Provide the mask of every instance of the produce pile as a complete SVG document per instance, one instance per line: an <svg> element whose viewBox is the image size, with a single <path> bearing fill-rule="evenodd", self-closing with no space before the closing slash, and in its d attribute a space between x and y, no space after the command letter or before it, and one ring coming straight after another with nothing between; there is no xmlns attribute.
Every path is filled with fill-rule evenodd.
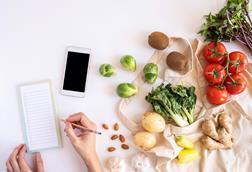
<svg viewBox="0 0 252 172"><path fill-rule="evenodd" d="M188 60L184 55L179 52L174 51L170 53L169 53L166 59L167 66L176 72L184 74L188 69ZM151 47L157 50L163 50L168 47L169 43L169 37L165 34L164 33L155 31L150 34L148 38L148 42ZM158 76L159 70L157 64L153 63L149 63L144 66L143 70L144 78L145 82L149 84L153 84L155 83ZM126 82L118 84L117 89L116 88L117 95L123 98L128 98L137 94L138 93L138 89L134 84ZM135 58L131 55L123 55L120 59L120 63L123 69L130 72L135 72L137 68L137 63ZM102 64L99 69L100 75L101 75L105 77L110 77L116 74L117 70L113 65L109 64ZM190 123L194 120L191 118L189 122Z"/></svg>
<svg viewBox="0 0 252 172"><path fill-rule="evenodd" d="M219 42L210 42L204 47L203 51L203 55L205 59L208 63L204 68L204 75L209 84L207 88L207 98L210 103L217 105L223 104L227 102L229 94L231 95L235 95L239 94L245 90L247 84L244 77L242 73L246 68L248 63L247 56L243 52L237 51L232 52L228 54L228 53L223 43Z"/></svg>
<svg viewBox="0 0 252 172"><path fill-rule="evenodd" d="M205 37L205 40L210 41L218 42L219 41L225 41L230 42L231 40L235 40L245 45L250 51L252 54L252 33L251 35L252 27L252 23L251 19L249 15L249 0L227 0L227 3L218 13L214 15L210 13L206 16L206 21L203 25L199 33L200 34Z"/></svg>
<svg viewBox="0 0 252 172"><path fill-rule="evenodd" d="M194 86L186 86L182 81L178 84L168 83L163 83L149 92L145 99L152 107L152 111L144 113L141 122L141 126L143 130L137 132L133 137L134 144L144 151L149 151L157 145L157 135L162 133L165 129L167 123L172 124L180 127L184 127L192 124L195 120L194 112L197 99ZM204 67L204 76L208 84L206 94L208 101L212 104L219 105L227 102L229 95L234 95L239 94L245 90L247 84L242 73L246 69L248 61L247 57L243 52L237 51L228 53L224 43L212 41L205 45L202 51L203 56L207 63ZM224 149L232 148L233 143L232 130L232 118L227 114L221 111L216 121L212 118L203 120L201 128L203 136L200 140L203 147L209 150ZM182 164L191 162L199 157L199 153L191 140L184 135L174 135L175 142L182 148L177 157L177 163ZM183 75L188 71L189 60L186 56L179 52L173 51L168 54L166 58L167 68ZM149 35L148 40L149 45L157 50L163 50L169 46L169 37L161 32L154 32ZM144 81L148 84L154 84L158 78L159 70L157 64L151 63L147 63L142 70L144 77ZM137 94L139 88L132 83L125 82L118 84L116 91L117 95L122 98L128 98ZM135 72L137 68L137 63L135 58L131 55L125 55L120 58L120 62L123 69L130 72ZM110 77L116 74L116 68L110 64L102 64L99 69L101 75L105 77ZM128 145L124 143L125 139L122 135L115 134L111 136L111 140L120 140L122 149L129 149ZM117 150L113 146L108 148L109 153ZM113 159L113 162L118 161L117 165L123 161L119 159ZM135 168L140 168L140 166L135 166Z"/></svg>
<svg viewBox="0 0 252 172"><path fill-rule="evenodd" d="M157 141L156 136L157 133L161 133L164 131L165 127L165 121L163 117L157 113L153 112L146 112L143 116L141 122L142 126L145 131L141 131L137 132L134 136L134 144L143 150L147 151L151 149L156 146ZM179 153L177 158L177 162L180 164L188 163L193 161L197 159L199 155L198 151L194 148L194 143L184 135L179 135L181 136L175 136L177 145L183 148Z"/></svg>
<svg viewBox="0 0 252 172"><path fill-rule="evenodd" d="M117 86L117 95L123 98L128 98L138 93L138 89L134 84L130 83L122 83ZM152 63L149 63L144 66L143 71L145 79L145 82L151 84L155 83L156 80L158 76L158 67L156 64ZM129 55L125 55L121 57L120 62L123 68L124 69L131 72L135 72L137 67L135 58L133 56ZM116 74L116 68L110 64L102 64L99 69L100 74L105 77L110 77Z"/></svg>
<svg viewBox="0 0 252 172"><path fill-rule="evenodd" d="M194 122L194 114L193 114L197 98L195 94L195 86L186 87L182 83L178 85L162 84L154 89L146 96L146 100L152 105L154 112L147 112L142 116L141 124L144 131L140 131L135 134L133 140L136 146L145 151L149 150L156 146L157 141L156 134L163 132L166 126L166 124L171 122L182 127L189 125ZM198 152L195 150L192 142L184 136L177 136L176 140L179 145L184 148L180 153L178 157L178 163L184 163L190 162L198 157ZM188 58L179 52L173 51L166 58L167 67L179 73L184 74L188 68ZM152 32L148 38L148 42L151 47L157 50L163 50L169 46L169 40L168 36L161 32ZM154 84L158 76L159 70L157 64L151 63L147 63L143 69L144 79L147 84ZM125 82L118 85L116 91L118 96L124 98L128 98L137 94L139 89L134 84ZM136 59L131 55L125 55L121 57L120 61L122 68L130 72L135 72L137 67ZM105 77L110 77L116 74L117 71L115 67L110 64L102 64L99 69L101 75ZM115 134L111 136L111 140L119 139L122 143L122 135ZM110 164L118 161L117 166L122 160L112 158ZM108 148L109 153L117 149L113 146ZM103 124L103 129L108 129L108 125ZM122 148L125 149L125 144L122 144ZM125 139L123 136L123 142Z"/></svg>

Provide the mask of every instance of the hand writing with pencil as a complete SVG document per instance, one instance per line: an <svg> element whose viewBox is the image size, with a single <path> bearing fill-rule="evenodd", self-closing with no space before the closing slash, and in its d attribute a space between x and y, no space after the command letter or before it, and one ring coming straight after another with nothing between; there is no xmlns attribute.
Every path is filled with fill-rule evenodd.
<svg viewBox="0 0 252 172"><path fill-rule="evenodd" d="M81 112L79 112L68 117L65 121L66 127L65 126L65 131L70 141L75 149L81 157L85 162L90 172L101 172L103 171L98 156L96 152L96 134L87 130L83 129L77 129L79 130L77 134L76 134L74 125L72 125L72 123L77 124L86 128L90 130L96 131L96 124L91 121L88 117Z"/></svg>
<svg viewBox="0 0 252 172"><path fill-rule="evenodd" d="M99 158L96 152L96 134L101 134L96 131L96 124L94 123L86 116L81 112L71 115L64 121L65 125L65 129L64 130L70 141L76 151L81 157L86 164L89 172L103 172L102 166L101 166ZM34 171L29 167L25 159L26 147L23 143L14 149L6 163L7 171L10 172L44 172L44 168L42 159L40 153L35 153L34 158L34 167L35 165ZM78 129L78 132L74 131Z"/></svg>

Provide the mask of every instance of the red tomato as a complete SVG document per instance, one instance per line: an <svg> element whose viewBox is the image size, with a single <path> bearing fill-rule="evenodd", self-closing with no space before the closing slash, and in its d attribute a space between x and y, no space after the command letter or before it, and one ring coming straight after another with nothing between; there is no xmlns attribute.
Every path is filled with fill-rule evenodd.
<svg viewBox="0 0 252 172"><path fill-rule="evenodd" d="M218 64L209 64L205 66L204 71L204 75L207 81L212 84L220 84L223 80L226 74L226 70L225 69L222 65Z"/></svg>
<svg viewBox="0 0 252 172"><path fill-rule="evenodd" d="M227 52L225 47L223 43L219 42L215 43L216 42L211 42L207 44L203 49L203 55L208 62L213 63L222 63L225 59L227 55Z"/></svg>
<svg viewBox="0 0 252 172"><path fill-rule="evenodd" d="M238 94L244 91L247 85L247 84L242 74L235 74L230 77L232 78L228 77L225 81L225 85L228 92L228 93L233 94Z"/></svg>
<svg viewBox="0 0 252 172"><path fill-rule="evenodd" d="M234 74L242 72L246 69L248 62L246 55L244 53L237 51L233 52L232 51L229 55L229 67L228 65L229 71L230 73Z"/></svg>
<svg viewBox="0 0 252 172"><path fill-rule="evenodd" d="M221 62L219 63L223 66L226 66L227 64L227 58L226 58Z"/></svg>
<svg viewBox="0 0 252 172"><path fill-rule="evenodd" d="M207 98L209 102L213 104L218 105L222 104L226 102L228 98L228 93L225 87L226 86L221 87L214 85L209 85L207 88Z"/></svg>

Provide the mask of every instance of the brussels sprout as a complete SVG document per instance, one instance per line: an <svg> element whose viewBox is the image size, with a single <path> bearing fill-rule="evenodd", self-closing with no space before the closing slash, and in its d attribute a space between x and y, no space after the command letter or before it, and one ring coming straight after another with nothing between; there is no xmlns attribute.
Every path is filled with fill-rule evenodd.
<svg viewBox="0 0 252 172"><path fill-rule="evenodd" d="M143 70L144 75L145 79L146 82L150 84L153 84L156 80L158 76L158 66L156 64L152 63L147 63L149 64L146 64Z"/></svg>
<svg viewBox="0 0 252 172"><path fill-rule="evenodd" d="M138 88L132 84L130 83L122 83L120 84L119 84L117 88L117 92L118 96L125 98L126 98L130 97L134 95L138 92Z"/></svg>
<svg viewBox="0 0 252 172"><path fill-rule="evenodd" d="M129 71L134 71L132 72L136 71L136 61L133 56L129 55L125 55L121 58L120 62L124 69L125 69Z"/></svg>
<svg viewBox="0 0 252 172"><path fill-rule="evenodd" d="M112 65L108 64L102 64L99 69L100 74L105 77L109 77L115 74L116 72L116 70Z"/></svg>

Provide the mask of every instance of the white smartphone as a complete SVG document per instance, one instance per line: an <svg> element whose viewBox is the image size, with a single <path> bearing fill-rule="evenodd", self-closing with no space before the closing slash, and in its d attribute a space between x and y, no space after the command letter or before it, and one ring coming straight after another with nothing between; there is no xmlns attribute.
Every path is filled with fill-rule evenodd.
<svg viewBox="0 0 252 172"><path fill-rule="evenodd" d="M66 60L64 74L63 85L62 90L62 94L65 95L79 97L84 97L86 90L88 71L90 58L91 54L91 50L87 48L76 47L72 47L72 46L67 48L66 53Z"/></svg>

